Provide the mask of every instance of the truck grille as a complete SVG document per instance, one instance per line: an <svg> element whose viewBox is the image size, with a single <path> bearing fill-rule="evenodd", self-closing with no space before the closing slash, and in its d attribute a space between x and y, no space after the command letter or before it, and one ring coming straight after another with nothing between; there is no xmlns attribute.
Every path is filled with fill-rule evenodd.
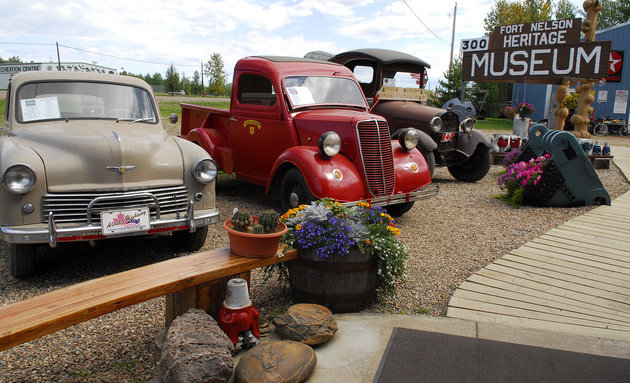
<svg viewBox="0 0 630 383"><path fill-rule="evenodd" d="M459 129L459 122L457 114L451 112L447 112L441 116L442 122L442 129L437 133L433 133L432 137L438 145L438 151L442 152L449 150L453 150L457 148L458 135ZM453 132L455 133L450 139L449 141L443 142L444 133L450 133Z"/></svg>
<svg viewBox="0 0 630 383"><path fill-rule="evenodd" d="M388 126L386 121L376 120L368 120L366 121L361 121L357 124L357 128L363 164L370 193L375 197L393 195L395 180L393 156Z"/></svg>
<svg viewBox="0 0 630 383"><path fill-rule="evenodd" d="M179 212L185 214L188 202L188 191L186 186L176 186L150 189L145 189L123 192L86 192L51 194L45 194L42 198L42 209L44 222L48 222L48 215L52 210L56 223L73 223L88 224L87 209L89 204L99 197L108 197L102 200L98 200L92 205L91 218L91 223L100 223L100 211L132 209L142 207L149 207L152 219L156 218L157 210L153 196L158 200L160 215Z"/></svg>

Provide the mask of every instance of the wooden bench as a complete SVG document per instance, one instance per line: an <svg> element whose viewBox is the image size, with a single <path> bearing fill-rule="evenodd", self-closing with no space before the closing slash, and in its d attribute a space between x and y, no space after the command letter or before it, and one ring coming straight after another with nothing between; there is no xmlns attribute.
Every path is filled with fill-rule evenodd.
<svg viewBox="0 0 630 383"><path fill-rule="evenodd" d="M261 267L295 259L298 251L291 249L282 258L277 255L266 258L247 258L235 255L227 247L180 257L76 284L18 302L0 307L0 351L119 309L158 297L167 295L165 321L167 325L178 315L193 307L203 308L210 313L216 315L224 299L224 292L227 281L234 276L244 276L248 279L250 270Z"/></svg>

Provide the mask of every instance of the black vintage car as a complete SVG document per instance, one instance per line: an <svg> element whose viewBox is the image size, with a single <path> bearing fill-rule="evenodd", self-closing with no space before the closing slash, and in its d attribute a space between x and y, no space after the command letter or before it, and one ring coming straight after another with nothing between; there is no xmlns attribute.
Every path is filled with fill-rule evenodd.
<svg viewBox="0 0 630 383"><path fill-rule="evenodd" d="M483 178L488 172L492 162L490 150L491 143L486 134L474 129L473 119L467 118L460 122L458 115L450 110L427 106L416 100L401 100L381 99L376 95L384 86L423 89L426 70L430 65L417 57L401 52L383 49L359 49L337 54L329 60L350 68L359 81L367 99L371 104L371 112L385 117L388 122L391 134L395 136L405 128L413 127L417 129L420 137L418 147L425 157L433 175L434 166L447 166L450 173L459 181L475 182Z"/></svg>

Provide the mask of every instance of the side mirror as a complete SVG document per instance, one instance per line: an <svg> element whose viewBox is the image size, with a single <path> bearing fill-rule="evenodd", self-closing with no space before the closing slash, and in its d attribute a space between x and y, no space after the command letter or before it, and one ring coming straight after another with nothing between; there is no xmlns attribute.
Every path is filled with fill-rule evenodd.
<svg viewBox="0 0 630 383"><path fill-rule="evenodd" d="M178 118L177 114L173 113L171 115L170 113L169 119L170 123L175 124L178 122Z"/></svg>

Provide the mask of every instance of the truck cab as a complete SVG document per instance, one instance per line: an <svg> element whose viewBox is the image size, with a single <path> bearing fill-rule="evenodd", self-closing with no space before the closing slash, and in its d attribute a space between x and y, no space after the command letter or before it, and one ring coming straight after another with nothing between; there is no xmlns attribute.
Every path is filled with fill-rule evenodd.
<svg viewBox="0 0 630 383"><path fill-rule="evenodd" d="M387 120L370 112L368 103L351 71L344 66L324 61L287 57L266 56L242 58L235 67L230 111L186 104L182 104L181 136L205 148L215 160L220 170L249 182L264 186L269 197L280 200L282 209L289 209L325 197L348 203L367 201L377 206L386 206L391 214L399 215L409 210L415 201L435 195L438 188L428 187L431 182L429 168L424 158L416 148L417 134L413 128L401 134L399 139L391 140Z"/></svg>
<svg viewBox="0 0 630 383"><path fill-rule="evenodd" d="M420 58L401 52L384 49L358 49L334 55L329 61L345 65L355 74L371 106L370 112L385 117L394 139L402 130L412 127L418 130L419 138L418 148L422 153L429 165L432 175L435 166L446 166L451 174L460 181L475 182L483 178L488 172L492 163L489 138L482 132L475 129L473 120L468 118L461 121L456 113L448 109L437 108L428 106L419 99L412 99L409 95L415 93L409 91L423 89L425 84L426 70L431 66Z"/></svg>

